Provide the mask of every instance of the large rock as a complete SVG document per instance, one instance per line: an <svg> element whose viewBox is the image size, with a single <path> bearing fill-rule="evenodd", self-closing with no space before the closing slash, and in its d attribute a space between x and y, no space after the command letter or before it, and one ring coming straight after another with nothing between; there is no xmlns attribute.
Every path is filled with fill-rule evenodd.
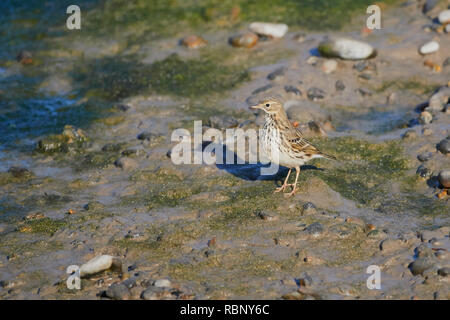
<svg viewBox="0 0 450 320"><path fill-rule="evenodd" d="M254 22L250 24L250 30L255 33L264 36L275 38L281 38L286 34L288 30L288 26L285 24L263 23L264 22Z"/></svg>
<svg viewBox="0 0 450 320"><path fill-rule="evenodd" d="M325 57L334 58L338 58L346 60L358 60L371 58L375 57L377 53L375 49L370 45L364 42L359 41L351 39L343 38L338 38L333 40L328 39L320 43L318 49L320 54Z"/></svg>

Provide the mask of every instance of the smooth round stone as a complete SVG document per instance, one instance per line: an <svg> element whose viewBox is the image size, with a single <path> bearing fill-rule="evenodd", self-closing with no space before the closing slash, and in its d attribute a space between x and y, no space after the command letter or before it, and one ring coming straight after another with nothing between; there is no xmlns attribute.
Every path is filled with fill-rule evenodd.
<svg viewBox="0 0 450 320"><path fill-rule="evenodd" d="M427 161L431 159L433 155L433 153L429 152L425 152L418 155L418 160L422 162L423 162Z"/></svg>
<svg viewBox="0 0 450 320"><path fill-rule="evenodd" d="M263 23L264 22L252 22L249 27L251 31L260 35L276 38L281 38L286 34L288 30L288 26L285 24Z"/></svg>
<svg viewBox="0 0 450 320"><path fill-rule="evenodd" d="M432 122L433 118L433 117L431 113L427 111L423 111L420 115L419 119L419 123L424 124L430 124Z"/></svg>
<svg viewBox="0 0 450 320"><path fill-rule="evenodd" d="M440 46L438 42L433 40L433 41L428 42L421 46L419 50L420 54L424 55L433 53L439 50Z"/></svg>
<svg viewBox="0 0 450 320"><path fill-rule="evenodd" d="M450 139L444 139L440 141L437 147L438 150L444 154L446 154L450 153Z"/></svg>
<svg viewBox="0 0 450 320"><path fill-rule="evenodd" d="M167 288L171 287L171 282L167 279L159 279L155 281L153 285L156 287L163 288Z"/></svg>
<svg viewBox="0 0 450 320"><path fill-rule="evenodd" d="M100 272L109 269L113 265L114 257L113 257L109 255L102 255L94 258L90 260L86 263L81 266L80 269L80 276L82 277Z"/></svg>
<svg viewBox="0 0 450 320"><path fill-rule="evenodd" d="M345 90L346 87L344 82L341 80L337 80L335 84L335 88L337 91L341 91Z"/></svg>
<svg viewBox="0 0 450 320"><path fill-rule="evenodd" d="M329 74L333 72L337 69L338 64L336 60L334 60L330 59L332 60L327 60L323 63L322 67L322 71L326 74Z"/></svg>
<svg viewBox="0 0 450 320"><path fill-rule="evenodd" d="M450 188L450 170L443 170L439 173L438 178L438 179L441 185L446 188Z"/></svg>
<svg viewBox="0 0 450 320"><path fill-rule="evenodd" d="M445 10L439 13L438 18L439 22L442 24L450 23L450 9L446 10Z"/></svg>
<svg viewBox="0 0 450 320"><path fill-rule="evenodd" d="M230 42L233 47L241 47L250 48L254 46L258 41L258 37L256 34L249 32L246 33L234 36L230 38Z"/></svg>
<svg viewBox="0 0 450 320"><path fill-rule="evenodd" d="M445 86L443 87L442 87L435 93L430 97L426 110L440 111L444 110L447 104L450 97L450 88L446 86Z"/></svg>
<svg viewBox="0 0 450 320"><path fill-rule="evenodd" d="M199 36L194 35L190 35L182 39L181 42L182 45L187 47L191 49L194 49L202 47L206 45L207 43L207 41L201 37Z"/></svg>
<svg viewBox="0 0 450 320"><path fill-rule="evenodd" d="M375 49L370 45L364 42L359 41L351 39L343 38L339 38L335 40L326 40L320 43L318 49L321 55L325 57L331 57L340 58L346 60L359 60L364 59L371 58L375 57L377 53Z"/></svg>
<svg viewBox="0 0 450 320"><path fill-rule="evenodd" d="M415 261L410 264L409 267L413 275L417 275L422 274L428 269L429 269L434 266L434 261L431 259L427 257L422 257L424 258L419 258Z"/></svg>

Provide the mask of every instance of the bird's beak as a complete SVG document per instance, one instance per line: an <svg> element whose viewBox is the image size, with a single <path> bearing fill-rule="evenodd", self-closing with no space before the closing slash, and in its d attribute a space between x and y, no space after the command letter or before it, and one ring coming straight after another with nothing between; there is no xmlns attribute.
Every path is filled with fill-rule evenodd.
<svg viewBox="0 0 450 320"><path fill-rule="evenodd" d="M250 109L257 110L255 109L260 109L262 108L258 105L254 105L256 106L251 106Z"/></svg>

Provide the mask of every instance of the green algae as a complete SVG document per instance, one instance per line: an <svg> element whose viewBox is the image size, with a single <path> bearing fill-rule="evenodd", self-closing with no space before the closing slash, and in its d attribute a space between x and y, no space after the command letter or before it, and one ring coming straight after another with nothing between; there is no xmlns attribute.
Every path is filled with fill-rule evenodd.
<svg viewBox="0 0 450 320"><path fill-rule="evenodd" d="M339 163L332 169L312 173L311 170L305 172L301 180L305 180L311 175L316 175L322 179L333 189L345 197L355 201L360 204L371 205L376 205L387 193L387 189L386 182L393 179L397 179L405 175L406 171L409 167L408 161L404 158L402 148L398 142L371 143L366 141L358 140L348 137L323 140L317 140L317 144L321 150L330 154L335 155L338 159Z"/></svg>
<svg viewBox="0 0 450 320"><path fill-rule="evenodd" d="M30 232L35 233L42 233L51 236L59 230L64 228L68 226L68 221L53 219L46 217L45 218L34 220L27 221L22 227L26 227L30 228Z"/></svg>
<svg viewBox="0 0 450 320"><path fill-rule="evenodd" d="M169 1L149 0L136 0L132 1L120 0L111 0L88 13L85 26L86 31L90 33L98 33L108 35L118 33L124 29L129 31L131 43L138 43L140 39L156 39L194 30L208 31L216 29L230 28L234 29L255 21L263 21L288 24L291 28L302 28L314 30L335 30L347 25L355 14L365 15L366 9L372 2L368 0L342 0L337 3L331 0L305 0L301 1L287 0L205 0L198 1L190 0L173 0ZM394 0L383 1L389 4L399 2Z"/></svg>

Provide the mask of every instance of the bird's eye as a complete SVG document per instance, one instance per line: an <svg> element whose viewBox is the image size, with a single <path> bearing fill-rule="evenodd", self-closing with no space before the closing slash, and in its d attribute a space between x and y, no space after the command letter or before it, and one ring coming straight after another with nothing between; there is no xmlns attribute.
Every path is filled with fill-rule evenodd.
<svg viewBox="0 0 450 320"><path fill-rule="evenodd" d="M268 103L267 102L266 107L269 107L271 105Z"/></svg>

